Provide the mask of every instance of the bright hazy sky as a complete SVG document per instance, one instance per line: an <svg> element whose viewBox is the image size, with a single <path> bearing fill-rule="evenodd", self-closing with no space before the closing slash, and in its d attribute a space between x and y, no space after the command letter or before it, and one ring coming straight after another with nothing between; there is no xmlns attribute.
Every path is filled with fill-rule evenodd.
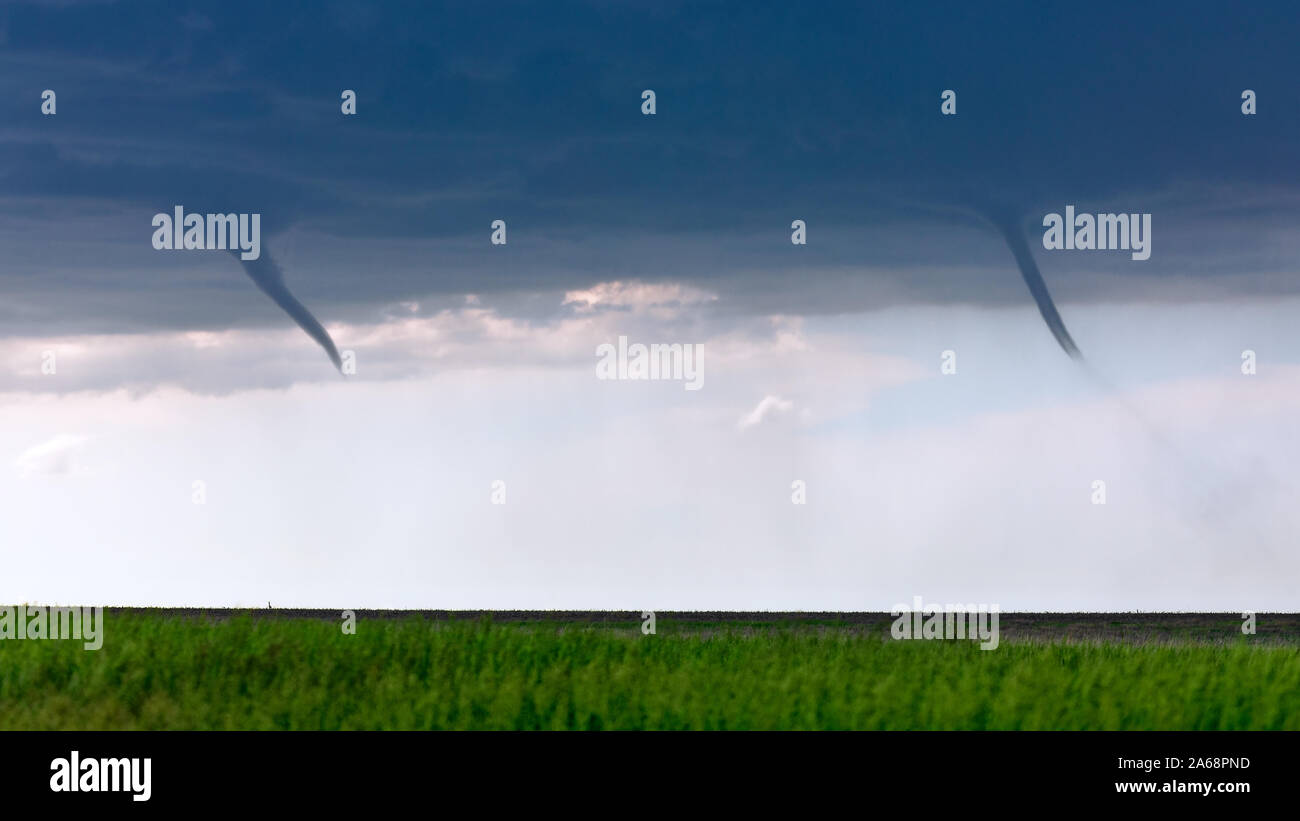
<svg viewBox="0 0 1300 821"><path fill-rule="evenodd" d="M1218 17L1163 4L1041 13L1040 5L1005 3L993 11L675 5L501 4L282 7L58 2L5 5L0 18L0 600L74 604L681 609L885 609L914 597L1018 609L1297 609L1300 382L1300 166L1294 162L1300 17L1279 10ZM181 204L189 210L262 213L263 249L358 367L345 379L225 252L155 252L150 218ZM1152 213L1152 256L1042 250L1040 220L1071 203L1081 211ZM704 345L704 387L596 379L596 349L617 340ZM991 208L1016 214L1087 365L1070 361L1044 326L1005 244L983 217ZM341 89L357 91L357 116L339 113ZM508 221L508 245L488 242L493 219ZM957 90L957 115L939 114L941 90ZM791 220L807 221L808 245L790 244ZM57 91L57 114L40 114L40 91ZM1241 90L1257 92L1258 114L1241 114ZM645 88L658 94L653 118L639 110ZM942 352L955 351L957 373L940 373ZM806 483L807 504L791 503L793 481ZM1257 373L1241 373L1244 350L1255 351Z"/></svg>

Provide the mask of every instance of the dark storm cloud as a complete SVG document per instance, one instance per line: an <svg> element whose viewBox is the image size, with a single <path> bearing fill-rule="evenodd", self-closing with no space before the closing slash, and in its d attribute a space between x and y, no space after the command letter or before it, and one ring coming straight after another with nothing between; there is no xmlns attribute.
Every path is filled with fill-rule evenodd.
<svg viewBox="0 0 1300 821"><path fill-rule="evenodd" d="M851 3L814 9L774 5L386 4L373 8L237 3L181 8L165 3L75 7L14 6L0 11L9 44L0 56L0 240L10 264L0 274L2 328L13 334L56 323L63 328L213 327L278 321L239 283L212 280L208 263L178 253L161 262L148 245L148 215L181 204L194 211L259 212L272 245L294 231L356 249L361 265L302 246L285 271L323 320L364 316L397 299L561 291L616 277L680 278L711 288L740 311L841 312L907 300L1001 305L1028 299L1017 282L1017 266L1044 309L1025 262L981 216L990 201L1029 231L1025 248L1037 246L1036 219L1071 202L1086 210L1155 211L1155 255L1147 262L1037 254L1045 276L1065 299L1105 297L1091 271L1153 281L1175 274L1242 282L1255 291L1292 289L1291 262L1266 241L1295 216L1300 170L1292 160L1300 99L1292 90L1300 19L1283 9L1243 13L1163 3L1042 12L1039 4L997 4L996 8L870 8ZM510 246L491 248L487 225L497 217L509 221ZM787 228L794 217L809 222L810 245L792 250ZM59 114L41 117L38 94L47 87L59 93ZM958 91L958 115L939 116L939 91ZM1259 93L1259 115L1238 112L1243 87ZM340 115L339 92L357 90L358 116ZM640 115L643 88L658 92L658 114Z"/></svg>

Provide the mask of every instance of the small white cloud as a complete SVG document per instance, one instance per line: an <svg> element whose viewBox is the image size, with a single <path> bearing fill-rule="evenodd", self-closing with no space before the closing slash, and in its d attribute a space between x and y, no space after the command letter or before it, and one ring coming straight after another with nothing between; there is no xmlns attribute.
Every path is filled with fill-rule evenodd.
<svg viewBox="0 0 1300 821"><path fill-rule="evenodd" d="M716 301L717 295L687 285L676 283L648 283L633 280L601 282L588 289L566 292L563 305L572 306L574 311L581 314L603 309L629 310L635 313L648 313L659 318L670 319L679 315L681 308Z"/></svg>
<svg viewBox="0 0 1300 821"><path fill-rule="evenodd" d="M741 418L736 426L742 431L760 424L768 417L776 413L786 413L794 408L794 401L784 399L778 396L768 395L763 398L752 411Z"/></svg>
<svg viewBox="0 0 1300 821"><path fill-rule="evenodd" d="M202 331L191 331L183 334L184 338L188 340L194 347L200 349L220 347L225 342L227 345L232 336L228 331L223 333Z"/></svg>
<svg viewBox="0 0 1300 821"><path fill-rule="evenodd" d="M22 476L43 475L58 476L83 475L89 471L76 461L76 455L81 446L87 441L89 437L66 434L60 434L45 442L32 447L22 453L15 461L14 465Z"/></svg>

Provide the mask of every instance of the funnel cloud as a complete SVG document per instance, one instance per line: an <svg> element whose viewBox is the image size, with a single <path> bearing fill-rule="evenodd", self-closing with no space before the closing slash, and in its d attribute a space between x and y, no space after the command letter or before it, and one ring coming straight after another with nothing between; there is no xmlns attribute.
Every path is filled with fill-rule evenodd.
<svg viewBox="0 0 1300 821"><path fill-rule="evenodd" d="M263 251L258 259L239 259L244 270L257 286L281 308L313 339L323 348L336 368L342 373L341 357L330 335L313 315L288 289L284 282L282 270L267 251ZM232 254L239 258L239 254L236 249Z"/></svg>
<svg viewBox="0 0 1300 821"><path fill-rule="evenodd" d="M1015 259L1024 280L1037 305L1042 317L1060 346L1072 359L1082 362L1083 356L1065 326L1036 263L1022 227L1016 219L1007 217L993 219L1003 236Z"/></svg>

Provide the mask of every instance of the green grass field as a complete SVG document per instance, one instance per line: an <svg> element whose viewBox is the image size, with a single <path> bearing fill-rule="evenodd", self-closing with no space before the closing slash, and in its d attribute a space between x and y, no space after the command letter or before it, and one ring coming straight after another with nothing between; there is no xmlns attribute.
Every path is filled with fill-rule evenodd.
<svg viewBox="0 0 1300 821"><path fill-rule="evenodd" d="M634 623L579 625L362 619L355 635L342 635L337 622L306 619L206 619L130 614L107 615L104 647L88 653L75 641L0 641L0 729L1300 729L1300 649L1293 642L1253 643L1244 638L1213 641L1139 641L1007 640L988 653L967 642L884 640L888 632L822 625L659 624L658 635L642 636Z"/></svg>

